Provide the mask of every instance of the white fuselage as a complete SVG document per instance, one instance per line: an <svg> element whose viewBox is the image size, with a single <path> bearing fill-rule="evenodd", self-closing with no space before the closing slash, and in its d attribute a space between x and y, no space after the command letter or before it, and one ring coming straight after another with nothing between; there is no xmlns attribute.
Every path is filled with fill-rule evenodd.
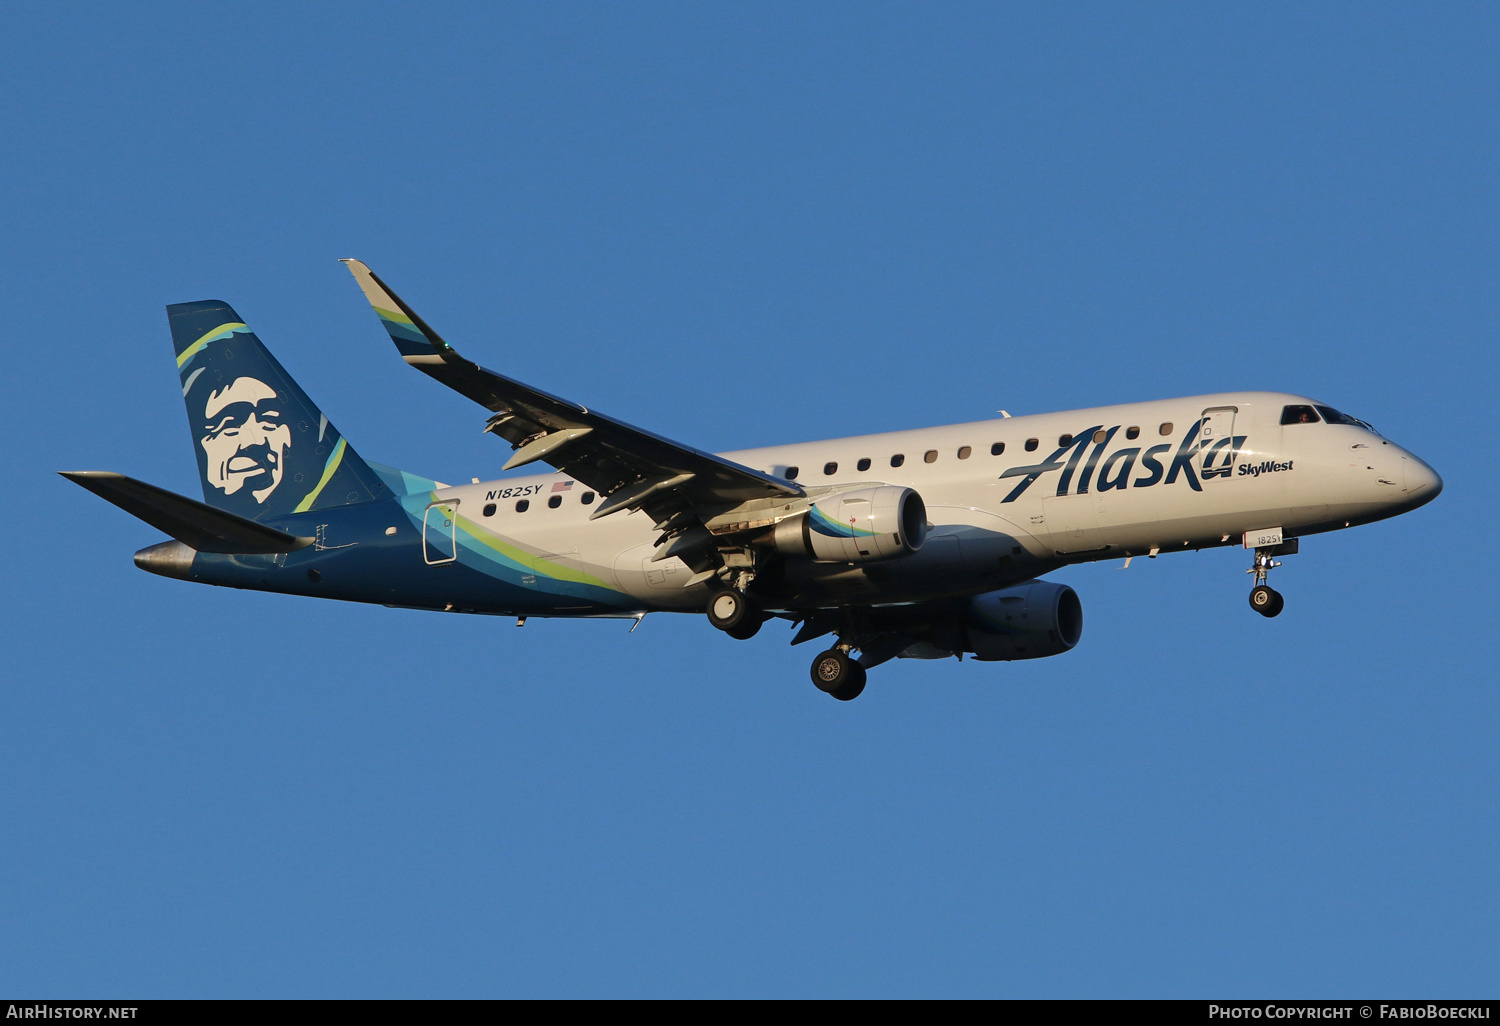
<svg viewBox="0 0 1500 1026"><path fill-rule="evenodd" d="M1238 543L1246 532L1280 527L1287 538L1371 522L1415 508L1438 494L1442 481L1422 460L1371 431L1348 423L1281 423L1286 407L1316 405L1308 398L1282 393L1240 391L745 450L722 455L744 466L793 479L809 490L890 484L910 487L922 495L931 527L919 552L903 558L862 565L800 561L785 568L788 584L804 604L905 602L1003 587L1070 563ZM637 599L640 609L702 610L708 586L684 587L692 572L676 558L652 563L657 535L644 513L591 519L583 484L554 492L564 474L508 478L438 490L434 498L455 505L461 518L515 547L586 573Z"/></svg>

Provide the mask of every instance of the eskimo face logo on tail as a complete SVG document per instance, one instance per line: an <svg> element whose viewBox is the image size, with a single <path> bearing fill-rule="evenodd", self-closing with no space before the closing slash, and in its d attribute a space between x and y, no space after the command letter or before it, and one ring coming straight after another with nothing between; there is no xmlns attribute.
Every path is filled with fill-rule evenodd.
<svg viewBox="0 0 1500 1026"><path fill-rule="evenodd" d="M228 496L247 488L257 503L263 504L282 482L286 458L292 444L292 436L275 390L260 380L248 377L239 377L226 387L209 395L203 412L203 426L200 442L207 456L205 471L206 481Z"/></svg>

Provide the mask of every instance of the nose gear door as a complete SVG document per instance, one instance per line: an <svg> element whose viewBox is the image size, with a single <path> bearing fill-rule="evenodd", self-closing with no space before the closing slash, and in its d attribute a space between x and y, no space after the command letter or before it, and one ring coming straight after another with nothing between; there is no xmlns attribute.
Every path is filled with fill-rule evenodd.
<svg viewBox="0 0 1500 1026"><path fill-rule="evenodd" d="M424 515L423 548L425 562L430 565L438 565L453 562L456 558L456 541L457 499L429 504Z"/></svg>
<svg viewBox="0 0 1500 1026"><path fill-rule="evenodd" d="M1219 407L1204 410L1200 425L1199 448L1200 478L1230 477L1236 453L1234 443L1234 424L1237 407Z"/></svg>

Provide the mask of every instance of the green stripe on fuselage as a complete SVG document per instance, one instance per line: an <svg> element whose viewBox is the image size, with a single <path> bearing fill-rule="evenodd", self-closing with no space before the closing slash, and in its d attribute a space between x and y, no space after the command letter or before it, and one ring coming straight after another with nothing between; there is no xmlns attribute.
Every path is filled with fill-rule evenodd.
<svg viewBox="0 0 1500 1026"><path fill-rule="evenodd" d="M599 588L614 593L618 591L602 580L581 570L552 562L509 543L462 516L458 516L455 521L472 542L491 551L523 573L539 574L553 580Z"/></svg>

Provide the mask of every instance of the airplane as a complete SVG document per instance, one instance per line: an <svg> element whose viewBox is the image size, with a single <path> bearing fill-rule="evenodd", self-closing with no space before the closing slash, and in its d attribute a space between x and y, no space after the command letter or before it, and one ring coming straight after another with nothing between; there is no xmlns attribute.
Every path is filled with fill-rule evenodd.
<svg viewBox="0 0 1500 1026"><path fill-rule="evenodd" d="M870 669L893 658L1030 659L1066 653L1082 638L1083 605L1071 587L1041 578L1072 564L1237 545L1252 553L1250 607L1271 618L1285 606L1267 576L1305 537L1388 518L1420 507L1440 494L1443 480L1428 464L1360 420L1305 395L1258 391L1214 394L709 454L482 368L460 355L362 262L344 261L405 362L485 408L485 429L511 445L505 471L544 463L551 471L453 486L362 458L226 302L204 301L166 307L203 490L203 503L114 472L63 472L64 476L170 536L135 553L135 564L154 574L198 583L418 609L515 617L641 618L655 611L696 613L732 639L748 640L771 618L791 621L794 644L833 635L810 669L815 687L841 701L859 697Z"/></svg>

